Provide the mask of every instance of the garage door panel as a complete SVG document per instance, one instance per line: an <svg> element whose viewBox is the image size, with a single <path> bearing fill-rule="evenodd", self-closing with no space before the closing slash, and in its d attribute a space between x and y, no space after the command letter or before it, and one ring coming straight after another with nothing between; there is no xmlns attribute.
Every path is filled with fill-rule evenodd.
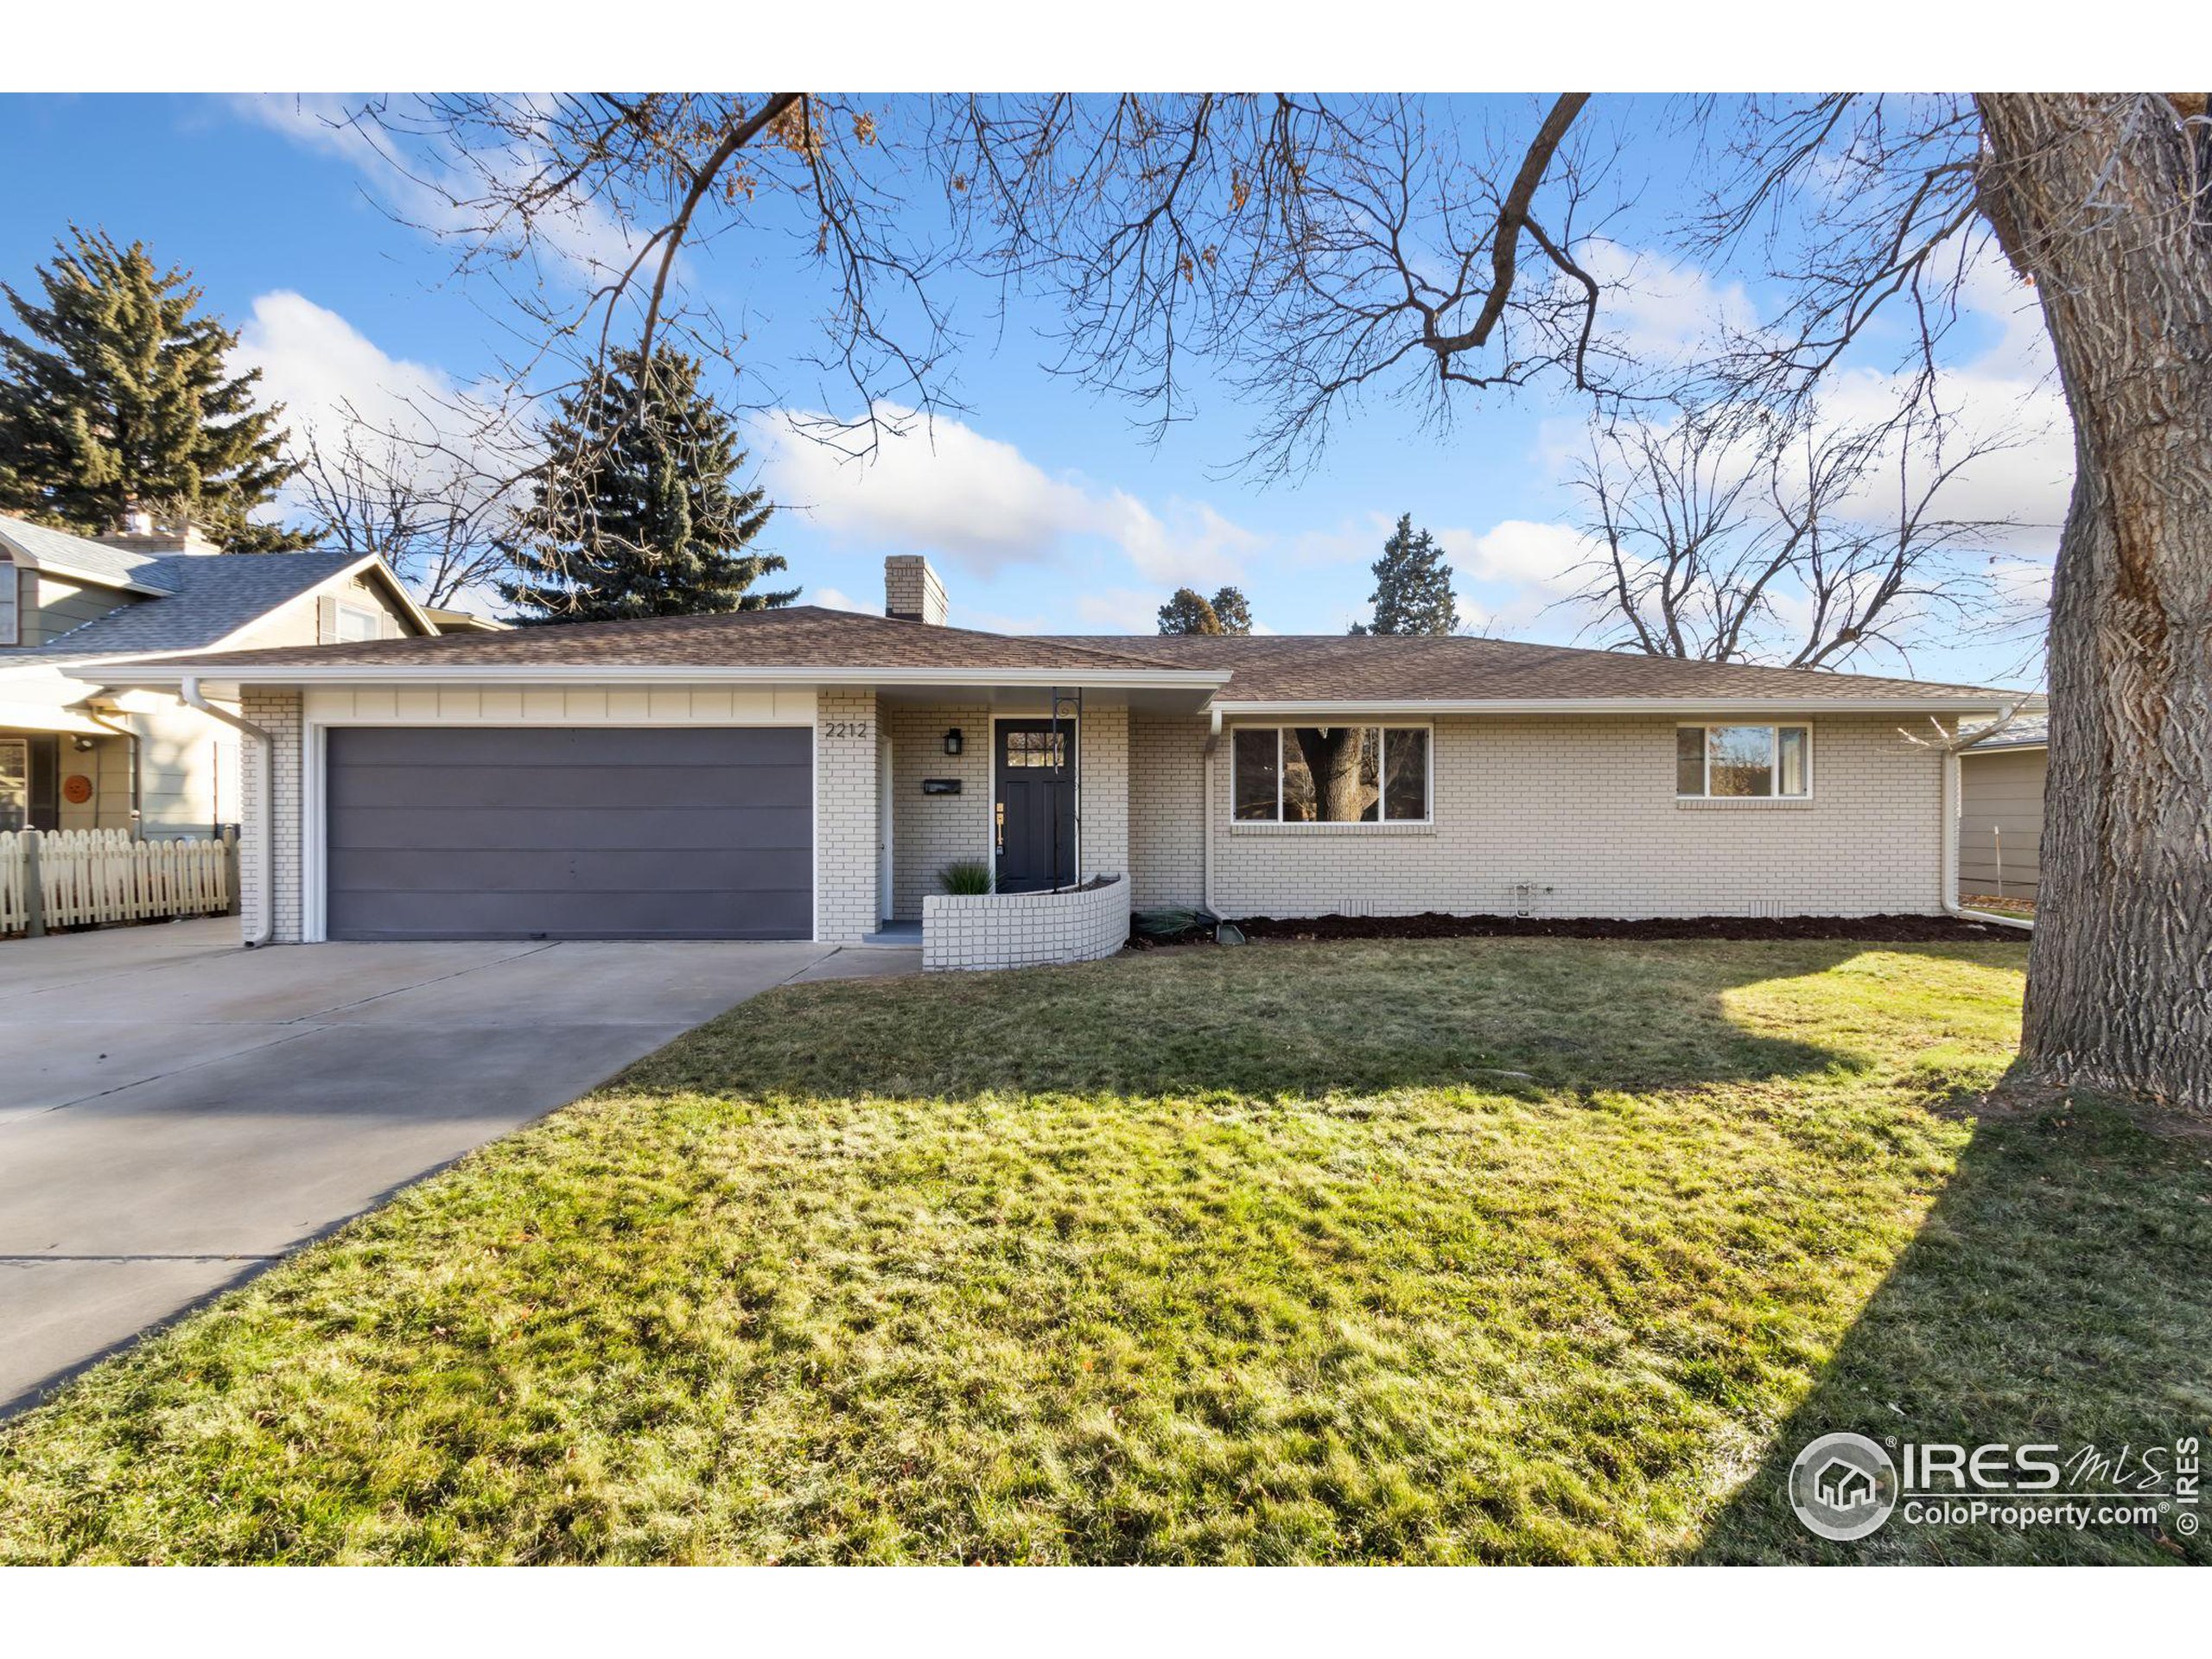
<svg viewBox="0 0 2212 1659"><path fill-rule="evenodd" d="M811 732L805 728L340 728L326 734L326 925L332 938L807 938L813 931Z"/></svg>
<svg viewBox="0 0 2212 1659"><path fill-rule="evenodd" d="M331 894L331 936L350 939L499 938L789 938L807 937L811 925L811 902L798 894L723 894L709 899L693 893L589 893L537 891L525 893Z"/></svg>
<svg viewBox="0 0 2212 1659"><path fill-rule="evenodd" d="M493 850L569 849L613 850L633 847L781 849L810 846L810 816L791 809L624 810L608 808L487 810L450 807L429 813L398 809L360 809L330 813L329 843L334 851L355 849Z"/></svg>
<svg viewBox="0 0 2212 1659"><path fill-rule="evenodd" d="M811 849L799 848L758 852L715 849L602 850L512 849L449 851L428 867L415 851L404 849L355 849L344 861L343 874L334 875L329 892L371 894L401 890L443 893L580 890L765 893L804 888L810 874Z"/></svg>
<svg viewBox="0 0 2212 1659"><path fill-rule="evenodd" d="M496 766L537 760L548 764L628 766L750 765L805 760L810 750L810 731L807 728L451 727L370 727L338 728L331 736L342 739L349 764L428 767Z"/></svg>
<svg viewBox="0 0 2212 1659"><path fill-rule="evenodd" d="M350 761L332 779L331 804L336 808L401 809L424 812L446 808L460 798L474 808L683 809L757 805L806 810L810 806L811 768L803 765L700 766L613 767L596 765L506 765L462 769L359 764Z"/></svg>

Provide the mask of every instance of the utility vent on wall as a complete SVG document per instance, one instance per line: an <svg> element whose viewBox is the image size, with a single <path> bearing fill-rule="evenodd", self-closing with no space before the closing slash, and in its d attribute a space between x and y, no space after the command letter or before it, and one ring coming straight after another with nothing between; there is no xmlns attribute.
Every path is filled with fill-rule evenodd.
<svg viewBox="0 0 2212 1659"><path fill-rule="evenodd" d="M1510 888L1516 916L1531 917L1555 891L1551 884L1522 882L1512 885Z"/></svg>
<svg viewBox="0 0 2212 1659"><path fill-rule="evenodd" d="M1759 899L1748 901L1747 914L1752 918L1778 918L1785 913L1783 900L1776 899Z"/></svg>

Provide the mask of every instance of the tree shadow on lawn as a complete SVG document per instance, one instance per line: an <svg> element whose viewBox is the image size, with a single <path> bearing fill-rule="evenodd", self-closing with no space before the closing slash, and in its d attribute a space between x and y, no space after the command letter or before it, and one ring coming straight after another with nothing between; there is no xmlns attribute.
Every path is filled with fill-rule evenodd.
<svg viewBox="0 0 2212 1659"><path fill-rule="evenodd" d="M1983 1116L1939 1200L1802 1402L1772 1436L1759 1465L1706 1529L1688 1559L1709 1562L2212 1562L2203 1531L2212 1502L2200 1503L2196 1534L2182 1525L2018 1529L1989 1525L1909 1524L1899 1512L1866 1541L1836 1544L1814 1537L1795 1517L1786 1491L1790 1465L1805 1444L1829 1432L1854 1431L1890 1445L2058 1445L2062 1459L2091 1444L2106 1455L2212 1435L2212 1172L2202 1140L2147 1133L2120 1106L2082 1099L2039 1110Z"/></svg>
<svg viewBox="0 0 2212 1659"><path fill-rule="evenodd" d="M1840 988L1865 997L1866 1047L1854 1051L1748 1027L1729 1007L1731 994L1770 981L1806 980L1883 949L1854 943L1643 944L1593 941L1471 940L1427 944L1273 944L1152 952L1068 968L793 986L740 1007L627 1071L611 1085L622 1091L949 1099L1000 1093L1296 1101L1426 1087L1618 1092L1860 1070L1884 1052L1878 1027L1904 1014L1883 1007L1890 991L1879 983ZM1904 947L1914 957L2011 964L2014 946ZM1828 1034L1834 1010L1803 1020Z"/></svg>

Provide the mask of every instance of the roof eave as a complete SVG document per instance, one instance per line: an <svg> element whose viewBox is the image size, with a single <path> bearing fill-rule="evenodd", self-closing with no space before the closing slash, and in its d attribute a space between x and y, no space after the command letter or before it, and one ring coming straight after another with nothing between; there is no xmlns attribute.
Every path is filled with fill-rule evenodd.
<svg viewBox="0 0 2212 1659"><path fill-rule="evenodd" d="M108 590L130 593L150 598L175 598L177 590L105 573L82 569L52 560L18 553L12 561L21 568L35 569L42 575L52 575Z"/></svg>
<svg viewBox="0 0 2212 1659"><path fill-rule="evenodd" d="M131 675L131 683L156 686L179 684L187 677L219 683L316 685L484 682L545 684L601 682L918 686L995 683L1014 686L1215 690L1229 683L1228 672L1104 669L1077 664L1057 668L954 667L918 669L858 665L833 667L652 664L275 664L228 665L202 657Z"/></svg>
<svg viewBox="0 0 2212 1659"><path fill-rule="evenodd" d="M1995 696L1932 695L1877 698L1619 696L1553 698L1339 700L1335 699L1243 700L1226 697L1217 700L1229 717L1319 715L1373 716L1450 715L1760 713L1797 715L1827 714L1973 714L2001 710L2015 700Z"/></svg>

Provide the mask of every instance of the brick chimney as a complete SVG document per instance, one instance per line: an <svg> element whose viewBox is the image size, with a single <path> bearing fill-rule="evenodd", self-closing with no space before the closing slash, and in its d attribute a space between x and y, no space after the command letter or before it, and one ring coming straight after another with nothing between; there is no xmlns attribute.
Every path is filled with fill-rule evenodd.
<svg viewBox="0 0 2212 1659"><path fill-rule="evenodd" d="M947 611L947 595L942 582L925 557L918 555L893 555L885 559L886 614L890 618L937 626L944 625Z"/></svg>
<svg viewBox="0 0 2212 1659"><path fill-rule="evenodd" d="M220 554L224 550L201 534L197 526L186 520L173 527L158 524L150 512L134 504L124 511L120 530L98 536L97 542L153 556Z"/></svg>

